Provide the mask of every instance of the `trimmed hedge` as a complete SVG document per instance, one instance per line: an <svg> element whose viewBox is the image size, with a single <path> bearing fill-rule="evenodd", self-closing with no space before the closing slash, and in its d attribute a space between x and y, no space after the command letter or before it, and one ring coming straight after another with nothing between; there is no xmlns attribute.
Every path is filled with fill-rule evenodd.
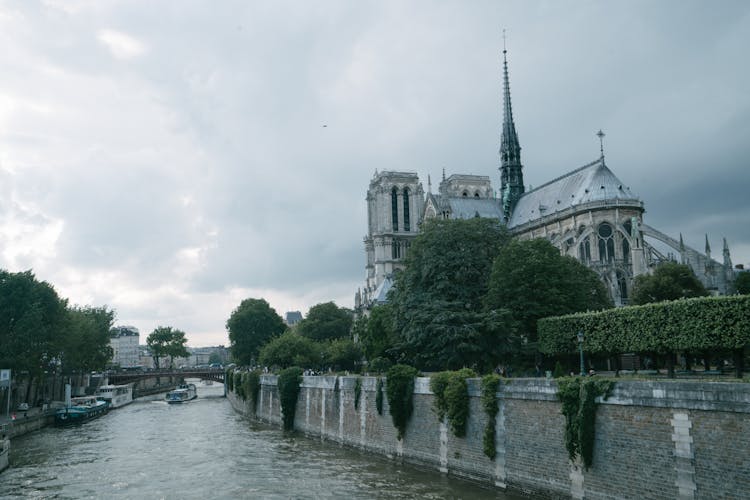
<svg viewBox="0 0 750 500"><path fill-rule="evenodd" d="M546 354L573 353L577 348L576 336L579 331L584 333L584 350L589 353L600 354L653 351L663 353L684 350L741 349L750 344L750 295L740 296L706 297L619 308L593 313L582 313L541 319L538 323L539 349Z"/></svg>

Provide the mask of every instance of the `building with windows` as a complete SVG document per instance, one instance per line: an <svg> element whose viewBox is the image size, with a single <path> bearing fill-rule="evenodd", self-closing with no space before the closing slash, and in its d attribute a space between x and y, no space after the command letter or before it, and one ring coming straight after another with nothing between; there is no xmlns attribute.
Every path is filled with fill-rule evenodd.
<svg viewBox="0 0 750 500"><path fill-rule="evenodd" d="M113 350L112 364L117 365L122 368L130 368L140 366L139 330L132 326L116 326L110 330L110 345Z"/></svg>
<svg viewBox="0 0 750 500"><path fill-rule="evenodd" d="M534 189L525 190L520 145L513 118L506 53L503 49L503 119L500 149L500 196L496 198L489 177L470 175L444 175L437 194L433 194L429 177L426 197L416 173L410 172L376 171L367 193L368 213L368 233L365 239L366 265L366 281L355 297L355 308L362 310L385 301L385 295L392 285L392 273L401 267L405 251L424 219L485 217L496 218L506 225L512 235L520 239L546 238L564 254L573 256L596 272L603 281L616 305L627 305L636 276L650 272L658 263L669 260L688 264L710 292L716 295L729 293L734 276L728 244L724 238L721 262L712 259L708 235L703 253L684 245L682 235L675 239L646 224L644 220L644 202L619 179L606 163L603 144L604 133L599 130L600 157Z"/></svg>

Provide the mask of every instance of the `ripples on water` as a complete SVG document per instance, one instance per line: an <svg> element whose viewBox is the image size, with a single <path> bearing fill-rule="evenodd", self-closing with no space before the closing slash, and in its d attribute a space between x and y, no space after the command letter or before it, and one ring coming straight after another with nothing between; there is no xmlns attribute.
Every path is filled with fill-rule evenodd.
<svg viewBox="0 0 750 500"><path fill-rule="evenodd" d="M199 398L185 405L168 405L161 400L139 401L81 426L68 428L48 427L38 432L12 440L11 468L0 474L0 498L44 498L77 499L81 498L146 499L267 498L273 499L326 498L385 499L389 498L466 499L499 498L509 500L513 497L432 472L401 465L329 442L283 433L278 429L251 422L234 412L226 399L220 397L222 386L199 387Z"/></svg>

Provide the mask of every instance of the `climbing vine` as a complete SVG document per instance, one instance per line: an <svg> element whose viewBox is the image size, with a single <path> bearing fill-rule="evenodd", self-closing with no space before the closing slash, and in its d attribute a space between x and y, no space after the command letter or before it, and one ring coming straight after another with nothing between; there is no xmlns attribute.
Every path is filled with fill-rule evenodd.
<svg viewBox="0 0 750 500"><path fill-rule="evenodd" d="M292 430L294 426L294 421L296 409L296 405L302 379L303 370L298 367L291 367L282 371L278 378L278 388L283 420L283 428L286 430Z"/></svg>
<svg viewBox="0 0 750 500"><path fill-rule="evenodd" d="M354 392L354 403L355 409L358 409L360 400L361 392L362 385L360 377L357 377L355 381Z"/></svg>
<svg viewBox="0 0 750 500"><path fill-rule="evenodd" d="M558 380L558 397L562 404L562 412L566 419L565 438L565 443L571 462L580 457L586 470L593 464L593 452L595 436L596 398L601 396L605 399L609 396L614 385L614 381L603 379L591 379L579 377L565 377Z"/></svg>
<svg viewBox="0 0 750 500"><path fill-rule="evenodd" d="M395 428L397 429L397 437L400 441L403 439L408 421L413 411L413 402L414 380L418 372L414 367L398 364L391 367L387 373L387 385L386 389L391 417Z"/></svg>
<svg viewBox="0 0 750 500"><path fill-rule="evenodd" d="M464 368L458 371L447 371L441 372L431 377L430 387L435 396L434 410L441 421L447 416L453 434L457 437L464 437L466 433L466 424L469 413L469 397L466 379L476 377L476 373L472 370Z"/></svg>
<svg viewBox="0 0 750 500"><path fill-rule="evenodd" d="M231 368L226 370L225 375L225 379L228 391L232 391L234 390L233 381L233 371Z"/></svg>
<svg viewBox="0 0 750 500"><path fill-rule="evenodd" d="M376 386L376 408L379 415L383 414L383 378L378 378Z"/></svg>
<svg viewBox="0 0 750 500"><path fill-rule="evenodd" d="M245 394L243 390L242 381L242 372L236 371L233 375L233 385L235 393L241 398L244 399L246 398Z"/></svg>
<svg viewBox="0 0 750 500"><path fill-rule="evenodd" d="M497 393L501 380L498 374L492 374L484 376L481 383L481 402L488 419L485 429L483 439L483 446L484 454L492 460L494 460L496 453L496 448L495 444L496 436L496 417L499 410L497 402Z"/></svg>
<svg viewBox="0 0 750 500"><path fill-rule="evenodd" d="M246 399L251 398L253 402L253 406L257 404L258 396L260 388L260 372L257 370L255 370L250 372L246 372L243 376L243 392Z"/></svg>

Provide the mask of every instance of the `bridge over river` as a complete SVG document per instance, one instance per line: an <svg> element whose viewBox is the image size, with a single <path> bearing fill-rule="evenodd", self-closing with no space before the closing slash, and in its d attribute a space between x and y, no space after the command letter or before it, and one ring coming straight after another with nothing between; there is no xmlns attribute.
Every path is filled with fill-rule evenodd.
<svg viewBox="0 0 750 500"><path fill-rule="evenodd" d="M134 392L134 397L142 396L148 394L170 390L174 385L187 378L197 378L207 381L218 382L224 384L225 372L223 369L213 368L197 368L193 369L173 370L162 370L131 372L126 372L110 373L108 376L109 383L117 385L133 384Z"/></svg>

